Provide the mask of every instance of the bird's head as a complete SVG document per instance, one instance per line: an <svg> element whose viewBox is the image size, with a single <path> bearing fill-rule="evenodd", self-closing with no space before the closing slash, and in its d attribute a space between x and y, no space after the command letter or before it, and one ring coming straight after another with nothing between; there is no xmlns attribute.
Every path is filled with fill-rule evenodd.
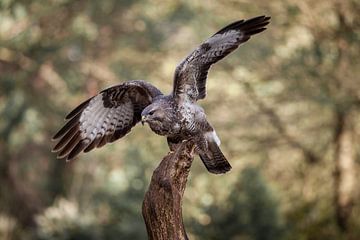
<svg viewBox="0 0 360 240"><path fill-rule="evenodd" d="M144 123L148 123L150 124L156 121L160 121L159 122L163 121L164 117L165 117L165 113L163 108L161 108L161 106L157 104L151 104L144 109L141 114L141 121L144 126Z"/></svg>
<svg viewBox="0 0 360 240"><path fill-rule="evenodd" d="M173 109L169 106L169 102L165 100L159 100L146 107L142 112L141 115L141 120L142 124L147 123L149 124L149 126L155 133L163 136L168 135L175 131L176 126L179 126L176 122L176 120Z"/></svg>

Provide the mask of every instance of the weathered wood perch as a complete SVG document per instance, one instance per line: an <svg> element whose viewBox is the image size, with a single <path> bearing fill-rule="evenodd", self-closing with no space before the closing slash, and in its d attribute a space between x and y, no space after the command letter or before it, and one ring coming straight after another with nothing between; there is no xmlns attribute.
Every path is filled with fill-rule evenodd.
<svg viewBox="0 0 360 240"><path fill-rule="evenodd" d="M185 230L182 217L182 200L186 185L187 179L194 156L194 144L191 142L182 142L174 152L170 152L167 156L165 156L154 172L151 180L149 188L145 195L143 203L142 212L145 222L149 240L188 240Z"/></svg>

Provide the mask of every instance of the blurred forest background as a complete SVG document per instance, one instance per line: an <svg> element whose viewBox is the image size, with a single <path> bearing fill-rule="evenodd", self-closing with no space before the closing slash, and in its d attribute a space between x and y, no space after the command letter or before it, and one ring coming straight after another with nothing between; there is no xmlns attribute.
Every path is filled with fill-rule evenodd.
<svg viewBox="0 0 360 240"><path fill-rule="evenodd" d="M168 151L165 138L154 135L148 127L137 126L126 138L93 152L81 155L77 160L67 163L57 160L50 150L53 145L50 137L62 126L64 116L79 103L108 86L131 79L146 79L166 93L171 91L173 72L178 62L202 41L231 21L267 14L273 17L268 30L256 36L230 56L213 67L209 75L207 98L201 103L222 141L222 148L234 168L230 173L221 176L209 174L197 157L194 161L185 195L183 208L186 228L191 239L236 240L281 240L360 239L360 193L359 189L360 161L360 0L307 0L239 1L101 0L0 0L0 239L32 239L55 240L78 239L146 239L146 232L141 213L141 203L153 170Z"/></svg>

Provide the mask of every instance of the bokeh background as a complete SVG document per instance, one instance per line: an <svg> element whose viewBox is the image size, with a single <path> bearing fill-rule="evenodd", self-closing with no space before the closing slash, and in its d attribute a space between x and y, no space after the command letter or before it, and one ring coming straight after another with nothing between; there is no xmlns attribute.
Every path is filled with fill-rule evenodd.
<svg viewBox="0 0 360 240"><path fill-rule="evenodd" d="M79 157L69 164L59 160L49 151L53 145L50 137L62 126L64 115L81 102L106 87L131 79L146 79L166 93L171 91L173 72L178 62L202 41L225 25L236 20L265 14L273 17L268 30L253 38L234 53L211 69L208 81L208 97L201 103L222 140L222 149L233 166L232 171L224 175L210 175L197 157L194 161L184 199L183 211L186 228L191 239L238 240L286 239L291 240L360 239L360 194L359 190L360 158L360 2L356 0L305 0L239 1L101 0L0 0L0 239L32 239L55 240L86 239L146 239L146 232L141 213L141 204L153 170L168 151L165 138L153 134L148 127L137 126L125 139Z"/></svg>

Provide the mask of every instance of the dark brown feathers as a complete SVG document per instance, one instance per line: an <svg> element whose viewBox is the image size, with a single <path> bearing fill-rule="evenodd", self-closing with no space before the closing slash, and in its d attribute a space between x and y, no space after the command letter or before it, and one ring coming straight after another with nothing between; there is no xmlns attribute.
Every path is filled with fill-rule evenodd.
<svg viewBox="0 0 360 240"><path fill-rule="evenodd" d="M269 24L271 17L262 16L258 16L247 20L240 20L232 23L226 26L214 34L213 36L217 34L221 34L231 30L238 30L242 31L246 34L249 35L253 35L250 33L245 31L254 30L261 30L260 32L266 29L267 28L262 28L265 26Z"/></svg>
<svg viewBox="0 0 360 240"><path fill-rule="evenodd" d="M218 145L214 142L208 142L208 147L207 152L199 154L200 158L209 172L216 174L220 174L225 173L231 170L232 167L223 154L220 149Z"/></svg>
<svg viewBox="0 0 360 240"><path fill-rule="evenodd" d="M203 43L196 49L177 66L175 73L173 91L174 97L178 99L186 99L193 102L197 100L205 98L206 94L206 82L208 71L212 65L226 56L237 48L240 44L249 40L252 35L259 33L265 30L265 26L269 24L270 17L260 16L247 20L241 20L234 22L223 28L217 32Z"/></svg>

